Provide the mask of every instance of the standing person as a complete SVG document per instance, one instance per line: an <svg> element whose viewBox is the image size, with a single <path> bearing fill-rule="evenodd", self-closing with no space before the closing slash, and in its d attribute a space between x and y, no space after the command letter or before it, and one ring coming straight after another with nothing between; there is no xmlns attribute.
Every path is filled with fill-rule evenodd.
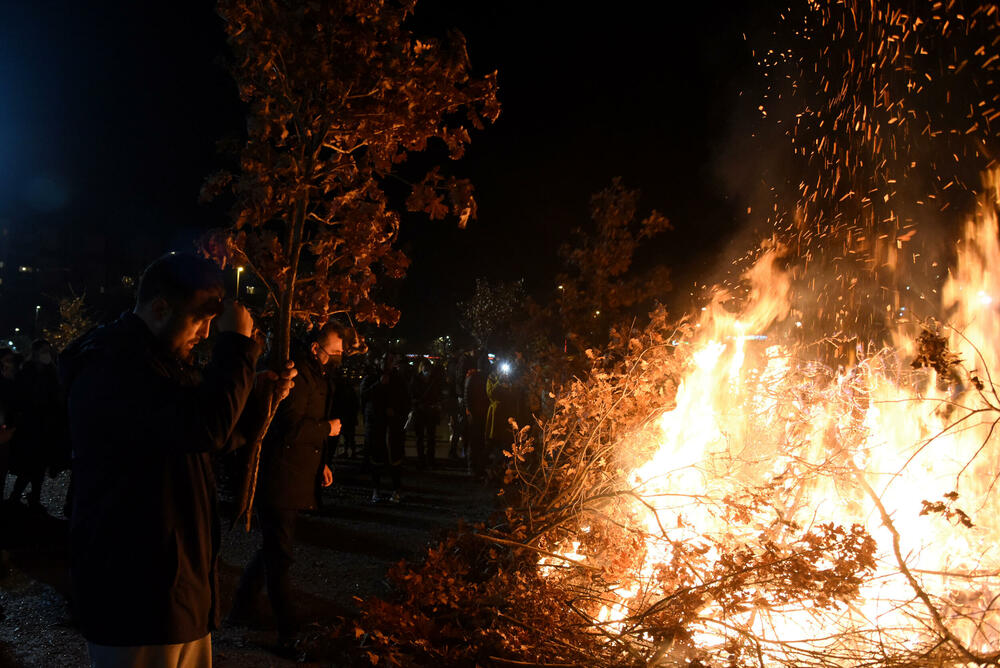
<svg viewBox="0 0 1000 668"><path fill-rule="evenodd" d="M243 573L229 620L236 624L252 618L256 599L265 586L278 627L278 648L280 653L289 653L295 649L299 623L291 589L290 570L294 562L294 532L299 511L315 509L317 505L316 483L318 478L324 488L332 484L333 472L325 463L324 450L327 438L341 433L341 419L332 412L332 395L328 374L341 365L345 332L338 324L331 322L316 331L308 344L295 346L291 355L298 373L294 389L280 406L263 444L258 480L257 511L262 533L262 544Z"/></svg>
<svg viewBox="0 0 1000 668"><path fill-rule="evenodd" d="M498 365L487 379L486 390L488 402L485 429L485 439L487 450L487 459L491 464L496 461L500 451L497 440L502 438L509 429L505 414L509 409L510 400L509 393L509 383L503 367Z"/></svg>
<svg viewBox="0 0 1000 668"><path fill-rule="evenodd" d="M452 428L449 458L464 458L468 467L469 449L468 426L468 418L465 400L465 385L468 373L476 367L475 356L471 353L459 353L454 359L450 371L449 381L451 388L455 395L454 409L455 411L452 417Z"/></svg>
<svg viewBox="0 0 1000 668"><path fill-rule="evenodd" d="M10 348L1 348L0 353L0 500L2 500L8 475L11 442L16 432L16 400L17 394L15 380L17 369L17 356Z"/></svg>
<svg viewBox="0 0 1000 668"><path fill-rule="evenodd" d="M341 431L339 436L332 437L331 446L327 463L331 463L332 458L336 451L340 439L343 439L344 447L344 455L349 458L353 458L357 452L356 437L357 419L360 406L358 395L349 375L345 372L343 367L339 367L335 371L332 378L333 390L333 413L341 418Z"/></svg>
<svg viewBox="0 0 1000 668"><path fill-rule="evenodd" d="M459 397L461 393L458 391L456 381L456 369L460 364L460 357L456 356L448 360L443 373L444 390L443 395L443 409L448 420L449 432L448 443L449 441L448 459L458 459L458 447L461 434L460 427L461 423L459 411L460 407Z"/></svg>
<svg viewBox="0 0 1000 668"><path fill-rule="evenodd" d="M169 254L153 262L141 276L135 310L73 342L62 355L61 372L68 399L75 486L70 524L71 571L75 605L94 668L157 666L176 668L211 667L211 633L218 625L217 561L221 541L211 455L227 448L240 446L263 425L260 408L272 391L278 401L289 391L295 369L259 376L259 391L252 396L259 347L251 337L254 322L245 308L224 298L222 274L212 262L190 254ZM217 319L218 334L210 364L203 371L190 365L194 346L208 336L212 319Z"/></svg>
<svg viewBox="0 0 1000 668"><path fill-rule="evenodd" d="M489 400L487 394L487 378L490 372L490 362L486 353L481 353L477 358L477 366L468 371L465 382L464 397L468 426L468 435L467 456L469 464L469 470L476 478L481 478L485 475L487 454L486 447L486 422L489 405Z"/></svg>
<svg viewBox="0 0 1000 668"><path fill-rule="evenodd" d="M509 420L514 420L520 428L529 423L525 413L521 376L523 360L519 353L515 355L497 366L487 382L487 394L490 403L487 416L486 439L490 462L503 462L502 452L510 447L514 439Z"/></svg>
<svg viewBox="0 0 1000 668"><path fill-rule="evenodd" d="M11 452L11 469L17 476L8 502L17 504L30 483L31 489L28 498L29 509L38 512L44 512L41 502L41 489L47 467L54 461L59 444L64 434L65 422L53 350L46 340L37 340L32 343L31 356L22 366L16 377L15 385L20 407L18 419L19 430Z"/></svg>
<svg viewBox="0 0 1000 668"><path fill-rule="evenodd" d="M410 398L414 413L414 426L418 464L418 468L433 468L435 462L437 425L440 420L442 383L438 370L428 359L423 359L410 383Z"/></svg>
<svg viewBox="0 0 1000 668"><path fill-rule="evenodd" d="M388 472L391 482L391 495L387 499L394 503L400 503L401 471L404 454L405 422L409 407L409 397L406 382L396 364L396 356L386 352L377 363L371 365L361 384L361 398L364 409L366 454L372 470L373 484L372 504L384 499L380 489L383 474Z"/></svg>

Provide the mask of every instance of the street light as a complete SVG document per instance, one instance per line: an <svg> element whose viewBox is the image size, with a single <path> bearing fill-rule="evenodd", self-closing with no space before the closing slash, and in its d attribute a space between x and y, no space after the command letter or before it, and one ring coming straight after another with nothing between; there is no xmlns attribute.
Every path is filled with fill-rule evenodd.
<svg viewBox="0 0 1000 668"><path fill-rule="evenodd" d="M243 265L236 268L236 299L239 300L239 290L240 276L244 269Z"/></svg>
<svg viewBox="0 0 1000 668"><path fill-rule="evenodd" d="M34 332L36 339L38 335L38 323L39 315L41 307L40 305L36 305L35 309Z"/></svg>

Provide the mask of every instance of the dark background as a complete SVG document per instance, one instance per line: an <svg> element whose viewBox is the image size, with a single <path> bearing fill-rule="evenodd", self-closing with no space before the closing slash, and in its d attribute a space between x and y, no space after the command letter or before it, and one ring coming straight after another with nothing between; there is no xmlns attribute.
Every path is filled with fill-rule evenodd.
<svg viewBox="0 0 1000 668"><path fill-rule="evenodd" d="M743 151L756 119L756 74L747 38L766 29L771 15L740 1L678 7L679 3L617 2L593 11L571 2L482 2L425 0L418 5L414 26L418 33L442 34L452 26L465 34L474 68L481 74L498 69L503 112L495 126L475 135L467 157L446 169L471 178L477 188L480 218L461 231L453 224L407 215L400 241L413 261L407 280L388 290L404 313L395 335L418 343L454 330L455 302L470 296L476 276L505 281L525 278L529 291L542 297L553 288L557 248L572 228L587 223L589 197L620 175L628 187L641 189L643 214L653 207L667 215L677 229L643 251L642 264L665 263L673 269L679 308L693 280L707 280L725 246L747 222L746 204L739 194L754 158ZM211 3L57 2L6 3L0 23L0 257L0 334L34 326L34 305L41 305L41 323L53 322L56 297L81 290L104 316L128 306L132 281L149 261L167 250L185 250L202 230L226 223L224 207L198 204L198 193L205 176L223 164L215 145L220 139L240 136L243 112L224 64L226 53L222 27Z"/></svg>

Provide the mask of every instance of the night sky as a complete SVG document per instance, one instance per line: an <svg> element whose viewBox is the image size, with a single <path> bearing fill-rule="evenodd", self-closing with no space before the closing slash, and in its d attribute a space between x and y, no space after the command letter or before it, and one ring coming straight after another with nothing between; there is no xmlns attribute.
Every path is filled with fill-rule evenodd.
<svg viewBox="0 0 1000 668"><path fill-rule="evenodd" d="M572 227L587 223L587 199L617 176L643 193L643 212L656 207L670 218L677 229L647 251L644 262L664 262L675 269L677 293L694 279L706 279L724 247L746 221L741 189L753 158L736 150L753 131L756 74L744 35L766 29L770 15L743 2L685 3L617 2L594 12L572 2L483 2L423 0L416 11L419 31L442 32L453 26L465 34L474 68L480 73L498 69L502 115L496 125L476 135L465 159L447 169L474 180L481 217L462 232L451 223L406 216L401 242L414 262L408 278L396 291L403 314L398 335L418 341L445 332L453 323L455 302L469 296L476 276L507 280L524 277L530 291L541 296L552 287L557 248ZM210 3L7 2L0 28L0 216L11 226L28 226L70 239L104 230L127 250L131 236L153 239L144 248L185 249L200 230L225 223L225 210L196 202L203 177L221 165L215 142L238 135L244 119L235 88L222 63L226 52L221 25Z"/></svg>

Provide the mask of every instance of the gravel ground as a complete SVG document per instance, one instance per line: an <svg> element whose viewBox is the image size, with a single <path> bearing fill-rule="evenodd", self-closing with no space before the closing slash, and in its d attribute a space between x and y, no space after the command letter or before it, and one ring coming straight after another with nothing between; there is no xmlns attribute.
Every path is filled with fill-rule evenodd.
<svg viewBox="0 0 1000 668"><path fill-rule="evenodd" d="M337 461L334 485L322 493L323 509L300 517L297 527L296 562L291 573L301 613L316 623L327 625L356 614L355 599L388 593L385 575L390 565L402 559L419 559L438 534L455 526L460 518L475 522L486 518L494 504L494 493L472 480L459 463L445 462L433 471L415 471L411 465L404 470L402 504L370 503L371 492L361 460ZM7 508L3 518L4 533L19 539L0 565L0 604L5 612L0 624L0 668L19 666L37 668L87 666L86 645L73 624L65 597L69 582L65 544L66 526L61 510L69 475L65 474L54 480L46 480L42 498L49 515L33 516L23 507ZM296 663L278 657L270 650L277 636L266 604L259 624L252 628L225 626L213 634L214 665L220 668L290 666ZM260 534L239 529L224 531L220 575L224 613L228 609L241 572L259 546ZM346 656L340 661L314 665L339 665L350 662ZM233 507L223 498L223 516ZM408 444L409 455L414 456L412 443Z"/></svg>

